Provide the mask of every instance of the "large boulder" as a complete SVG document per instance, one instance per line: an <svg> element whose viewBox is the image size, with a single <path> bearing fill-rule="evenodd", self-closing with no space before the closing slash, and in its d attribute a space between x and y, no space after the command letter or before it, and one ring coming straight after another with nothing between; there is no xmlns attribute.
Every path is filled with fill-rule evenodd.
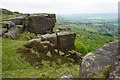
<svg viewBox="0 0 120 80"><path fill-rule="evenodd" d="M27 16L24 15L22 16L20 16L13 18L6 19L6 21L11 21L15 23L15 25L23 25L24 23L25 17Z"/></svg>
<svg viewBox="0 0 120 80"><path fill-rule="evenodd" d="M31 14L28 18L28 31L38 34L42 34L51 33L53 32L53 27L55 26L56 18L55 14L50 14L42 13L40 14Z"/></svg>
<svg viewBox="0 0 120 80"><path fill-rule="evenodd" d="M105 69L107 66L112 64L115 60L118 55L119 55L118 50L118 45L120 48L120 44L118 44L120 41L119 39L118 41L116 41L106 44L100 48L93 52L88 53L83 59L81 65L79 76L79 78L92 78L94 76L100 75L103 69Z"/></svg>
<svg viewBox="0 0 120 80"><path fill-rule="evenodd" d="M58 32L57 35L57 47L60 49L66 50L66 49L70 50L74 50L75 48L74 42L75 42L76 33L71 31L60 31L62 32Z"/></svg>

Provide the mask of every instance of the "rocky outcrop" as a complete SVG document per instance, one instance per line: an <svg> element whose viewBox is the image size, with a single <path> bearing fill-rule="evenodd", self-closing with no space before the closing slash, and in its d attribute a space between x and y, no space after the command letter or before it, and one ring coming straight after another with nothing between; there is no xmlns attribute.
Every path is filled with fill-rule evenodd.
<svg viewBox="0 0 120 80"><path fill-rule="evenodd" d="M42 34L51 33L53 32L53 27L55 26L56 18L55 14L50 14L42 13L40 14L31 14L28 18L28 31L38 34Z"/></svg>
<svg viewBox="0 0 120 80"><path fill-rule="evenodd" d="M76 33L71 31L63 31L59 32L50 34L41 35L39 34L40 41L48 41L54 45L52 46L56 49L63 50L74 50L75 48L74 42L75 42Z"/></svg>
<svg viewBox="0 0 120 80"><path fill-rule="evenodd" d="M116 58L119 54L118 51L118 47L120 47L120 40L116 41L106 44L97 50L93 52L88 53L83 59L81 65L79 76L79 78L92 78L93 76L100 75L103 69L107 67L106 66L110 65L114 62Z"/></svg>
<svg viewBox="0 0 120 80"><path fill-rule="evenodd" d="M0 30L0 36L7 37L5 38L15 39L19 37L20 36L20 32L21 33L24 31L25 27L25 17L28 15L22 15L24 16L20 16L13 18L6 19L6 21L4 21L0 22L0 24L2 24L3 29Z"/></svg>
<svg viewBox="0 0 120 80"><path fill-rule="evenodd" d="M24 21L26 16L24 15L22 16L20 16L13 18L6 19L6 21L11 21L15 23L15 25L23 25Z"/></svg>
<svg viewBox="0 0 120 80"><path fill-rule="evenodd" d="M13 12L10 11L6 9L2 9L1 8L2 14L9 15L13 15ZM0 13L1 13L1 12L0 11Z"/></svg>
<svg viewBox="0 0 120 80"><path fill-rule="evenodd" d="M27 51L28 49L33 53L28 55L32 55L36 53L42 57L43 58L42 56L41 55L47 56L43 59L47 59L45 58L48 57L49 59L53 59L53 61L58 61L59 57L61 60L62 58L63 60L62 64L64 61L70 61L71 63L80 64L82 59L82 54L77 52L74 50L75 46L74 47L75 35L77 34L71 31L61 31L61 32L49 34L42 35L38 34L36 39L32 39L27 42L24 46L27 48L25 49L20 49L23 50ZM23 55L23 53L21 50L20 53L21 51ZM55 59L54 59L54 58L57 58ZM64 59L65 58L65 60Z"/></svg>

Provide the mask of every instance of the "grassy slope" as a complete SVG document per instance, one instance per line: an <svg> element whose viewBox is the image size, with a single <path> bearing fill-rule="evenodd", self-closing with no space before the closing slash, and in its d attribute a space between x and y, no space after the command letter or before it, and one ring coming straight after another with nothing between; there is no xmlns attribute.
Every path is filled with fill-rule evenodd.
<svg viewBox="0 0 120 80"><path fill-rule="evenodd" d="M49 62L47 61L46 61L41 69L38 69L36 66L32 65L31 65L22 59L19 54L16 53L16 52L19 47L23 47L23 46L26 41L26 36L31 35L25 32L22 35L21 33L21 37L15 40L4 38L2 40L2 73L4 78L8 77L9 78L21 78L25 77L23 78L36 77L42 77L44 78L49 77L54 78L58 78L64 75L71 75L76 78L78 77L79 71L79 67L80 66L71 64L61 65L57 65L55 64L51 67L45 63Z"/></svg>

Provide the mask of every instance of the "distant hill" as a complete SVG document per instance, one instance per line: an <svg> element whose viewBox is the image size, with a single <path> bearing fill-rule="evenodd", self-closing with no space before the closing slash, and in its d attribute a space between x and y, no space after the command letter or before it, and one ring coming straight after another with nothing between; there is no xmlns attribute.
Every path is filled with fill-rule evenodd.
<svg viewBox="0 0 120 80"><path fill-rule="evenodd" d="M91 14L70 14L72 15L68 14L69 15L65 14L58 14L57 17L72 18L75 19L80 18L84 18L97 17L118 17L118 14L116 13L105 13L101 14L103 13L97 14L93 14L95 13Z"/></svg>

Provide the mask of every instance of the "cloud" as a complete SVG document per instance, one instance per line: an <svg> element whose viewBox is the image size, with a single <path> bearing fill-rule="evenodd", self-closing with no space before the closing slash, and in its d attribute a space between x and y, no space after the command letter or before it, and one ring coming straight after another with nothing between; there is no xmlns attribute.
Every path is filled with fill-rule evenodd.
<svg viewBox="0 0 120 80"><path fill-rule="evenodd" d="M9 9L9 10L22 12L25 13L36 13L41 12L39 13L46 12L50 13L65 14L81 13L117 13L118 8L117 10L118 2L120 0L1 0L0 3L0 7Z"/></svg>

